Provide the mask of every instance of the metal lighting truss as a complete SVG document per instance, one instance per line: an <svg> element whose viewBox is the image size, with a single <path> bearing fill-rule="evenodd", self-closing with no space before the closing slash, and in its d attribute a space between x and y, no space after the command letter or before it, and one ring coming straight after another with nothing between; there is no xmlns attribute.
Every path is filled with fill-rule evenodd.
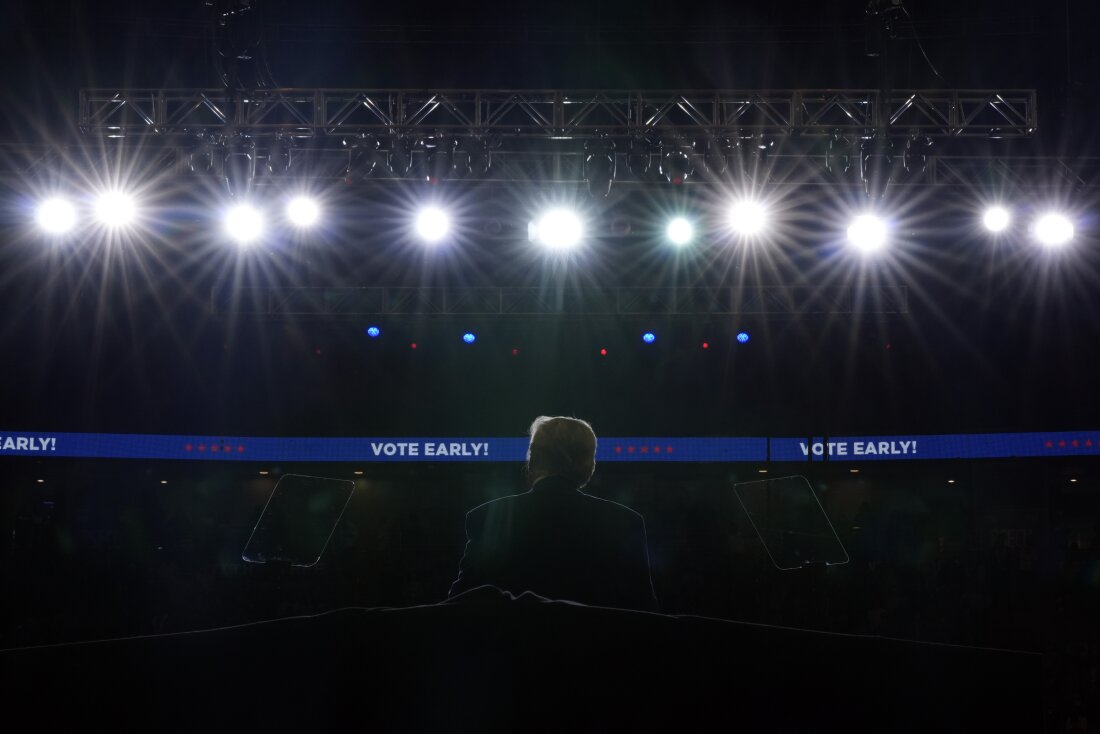
<svg viewBox="0 0 1100 734"><path fill-rule="evenodd" d="M671 150L685 151L695 169L688 186L748 178L761 185L865 185L870 172L888 168L890 186L986 186L994 182L1021 188L1052 186L1088 189L1100 183L1100 159L1019 155L1020 146L1038 130L1035 90L898 90L885 94L876 90L737 90L665 91L270 89L230 91L223 89L85 89L80 92L77 120L86 140L82 145L0 148L0 179L15 180L68 168L116 165L120 157L134 158L148 172L223 175L226 143L247 138L257 186L278 185L282 179L350 179L349 161L367 150L369 178L381 180L424 180L426 159L434 152L456 150L491 155L492 165L457 176L502 183L577 184L586 182L586 144L598 141L615 160L615 185L657 183L660 157ZM629 164L639 153L651 162L640 175ZM262 165L282 156L288 166ZM980 150L966 140L987 139Z"/></svg>
<svg viewBox="0 0 1100 734"><path fill-rule="evenodd" d="M743 90L655 91L278 89L230 90L84 89L79 98L79 126L87 134L112 137L191 135L229 127L256 136L282 134L298 137L343 136L369 133L422 136L438 132L456 136L492 135L556 140L639 135L656 132L672 135L752 135L829 137L838 133L866 137L892 132L937 137L1030 137L1038 127L1035 90L897 90L885 95L877 90Z"/></svg>

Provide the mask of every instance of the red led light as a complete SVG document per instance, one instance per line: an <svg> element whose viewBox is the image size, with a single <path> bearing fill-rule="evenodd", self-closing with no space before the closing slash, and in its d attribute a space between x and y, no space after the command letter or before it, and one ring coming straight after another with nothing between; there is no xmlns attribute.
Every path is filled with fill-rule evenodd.
<svg viewBox="0 0 1100 734"><path fill-rule="evenodd" d="M415 343L411 343L410 346L410 348L414 350L417 349L417 344Z"/></svg>
<svg viewBox="0 0 1100 734"><path fill-rule="evenodd" d="M198 451L200 452L204 452L206 447L205 448L205 444L200 443L198 446Z"/></svg>
<svg viewBox="0 0 1100 734"><path fill-rule="evenodd" d="M1052 443L1054 442L1049 440L1045 442L1046 449L1047 448L1053 448L1054 444Z"/></svg>
<svg viewBox="0 0 1100 734"><path fill-rule="evenodd" d="M513 357L514 356L518 356L520 352L521 351L517 348L513 348L511 352Z"/></svg>
<svg viewBox="0 0 1100 734"><path fill-rule="evenodd" d="M185 451L190 452L193 450L193 445L189 443L184 445Z"/></svg>
<svg viewBox="0 0 1100 734"><path fill-rule="evenodd" d="M627 449L627 453L632 454L636 451L634 446L628 446Z"/></svg>
<svg viewBox="0 0 1100 734"><path fill-rule="evenodd" d="M666 446L666 453L673 453L673 447L671 446Z"/></svg>
<svg viewBox="0 0 1100 734"><path fill-rule="evenodd" d="M600 351L600 355L602 356L606 356L607 354L607 349L605 348L601 348Z"/></svg>
<svg viewBox="0 0 1100 734"><path fill-rule="evenodd" d="M244 453L245 449L245 445L238 445L237 448L237 452L240 453Z"/></svg>
<svg viewBox="0 0 1100 734"><path fill-rule="evenodd" d="M211 452L218 452L219 450L219 446L213 443L210 447Z"/></svg>
<svg viewBox="0 0 1100 734"><path fill-rule="evenodd" d="M661 447L659 446L655 446L653 450L654 450L654 453L661 453Z"/></svg>
<svg viewBox="0 0 1100 734"><path fill-rule="evenodd" d="M640 452L644 454L648 453L648 446L644 445L640 447Z"/></svg>
<svg viewBox="0 0 1100 734"><path fill-rule="evenodd" d="M622 447L620 446L616 446L615 445L614 450L616 454L621 454L622 452Z"/></svg>
<svg viewBox="0 0 1100 734"><path fill-rule="evenodd" d="M1093 445L1093 443L1091 439L1087 439L1086 442L1086 447L1092 447Z"/></svg>
<svg viewBox="0 0 1100 734"><path fill-rule="evenodd" d="M702 344L702 348L705 349L709 349L709 343L707 342L703 342Z"/></svg>
<svg viewBox="0 0 1100 734"><path fill-rule="evenodd" d="M1064 440L1060 440L1058 443L1058 445L1061 449L1062 448L1066 447L1066 443Z"/></svg>
<svg viewBox="0 0 1100 734"><path fill-rule="evenodd" d="M1075 448L1079 447L1079 441L1075 439L1075 440L1072 441L1072 446Z"/></svg>

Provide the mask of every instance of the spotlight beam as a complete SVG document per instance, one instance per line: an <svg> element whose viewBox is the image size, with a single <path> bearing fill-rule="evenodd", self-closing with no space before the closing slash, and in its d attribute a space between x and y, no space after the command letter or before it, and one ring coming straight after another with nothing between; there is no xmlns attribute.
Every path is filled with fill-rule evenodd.
<svg viewBox="0 0 1100 734"><path fill-rule="evenodd" d="M765 207L758 202L747 200L734 203L729 214L729 225L737 233L744 236L751 236L759 234L766 228L768 219Z"/></svg>
<svg viewBox="0 0 1100 734"><path fill-rule="evenodd" d="M75 208L66 198L54 197L45 200L38 205L35 216L37 224L44 232L54 235L61 235L70 232L75 226L77 217Z"/></svg>
<svg viewBox="0 0 1100 734"><path fill-rule="evenodd" d="M426 207L420 211L416 219L415 228L419 237L428 243L436 243L442 241L448 234L450 230L450 221L446 212L437 207Z"/></svg>
<svg viewBox="0 0 1100 734"><path fill-rule="evenodd" d="M299 196L291 200L287 206L287 217L292 224L298 227L307 228L316 224L320 216L320 208L316 202L312 199L304 196Z"/></svg>
<svg viewBox="0 0 1100 734"><path fill-rule="evenodd" d="M577 214L567 209L553 209L541 216L531 227L532 239L541 244L549 250L563 252L571 250L578 246L583 238L584 230L583 224Z"/></svg>
<svg viewBox="0 0 1100 734"><path fill-rule="evenodd" d="M988 231L995 233L1003 232L1009 225L1011 221L1011 216L1006 208L998 206L994 206L986 210L983 217L983 224Z"/></svg>
<svg viewBox="0 0 1100 734"><path fill-rule="evenodd" d="M1034 232L1039 243L1048 247L1059 247L1067 244L1075 237L1075 227L1067 216L1057 213L1049 213L1040 217L1036 222Z"/></svg>
<svg viewBox="0 0 1100 734"><path fill-rule="evenodd" d="M95 209L96 218L103 225L113 228L120 228L130 225L133 221L136 211L136 207L132 197L121 191L111 191L100 195L96 202Z"/></svg>
<svg viewBox="0 0 1100 734"><path fill-rule="evenodd" d="M264 234L264 223L260 212L254 207L248 204L240 204L232 207L227 211L225 221L226 233L240 245L249 245L255 242Z"/></svg>
<svg viewBox="0 0 1100 734"><path fill-rule="evenodd" d="M671 243L678 246L683 246L689 244L692 240L694 236L694 228L689 220L682 217L677 217L670 221L666 229L666 236Z"/></svg>
<svg viewBox="0 0 1100 734"><path fill-rule="evenodd" d="M855 218L847 230L848 240L855 248L865 254L869 254L881 250L887 243L888 233L886 224L879 217L872 215L862 215Z"/></svg>

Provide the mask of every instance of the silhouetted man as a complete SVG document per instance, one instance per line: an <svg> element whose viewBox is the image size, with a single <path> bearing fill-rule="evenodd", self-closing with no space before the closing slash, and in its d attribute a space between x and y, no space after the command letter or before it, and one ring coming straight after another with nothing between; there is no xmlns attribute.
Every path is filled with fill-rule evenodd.
<svg viewBox="0 0 1100 734"><path fill-rule="evenodd" d="M644 521L640 514L622 505L580 492L595 472L596 437L589 423L569 417L537 417L531 426L527 468L530 491L488 502L469 511L466 517L467 542L458 577L449 591L451 596L487 583L518 595L526 590L553 599L564 599L594 605L657 611L657 602L651 580Z"/></svg>

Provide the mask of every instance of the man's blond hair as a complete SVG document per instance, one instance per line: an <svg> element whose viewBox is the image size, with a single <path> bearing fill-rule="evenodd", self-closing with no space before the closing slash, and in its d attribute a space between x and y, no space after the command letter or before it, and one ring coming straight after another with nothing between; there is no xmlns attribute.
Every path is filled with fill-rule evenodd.
<svg viewBox="0 0 1100 734"><path fill-rule="evenodd" d="M588 422L577 418L540 416L534 420L529 429L530 440L527 456L528 473L533 477L558 476L568 478L578 489L586 484L594 473L597 441L594 431Z"/></svg>

